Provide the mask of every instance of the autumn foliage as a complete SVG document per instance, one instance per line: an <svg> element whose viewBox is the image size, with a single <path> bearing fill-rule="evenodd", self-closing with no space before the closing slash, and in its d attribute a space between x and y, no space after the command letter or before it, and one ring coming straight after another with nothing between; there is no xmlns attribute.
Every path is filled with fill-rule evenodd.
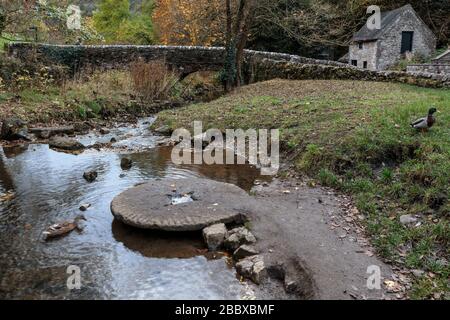
<svg viewBox="0 0 450 320"><path fill-rule="evenodd" d="M216 45L224 43L225 32L224 28L225 24L224 0L157 0L153 15L153 20L160 42L167 45Z"/></svg>
<svg viewBox="0 0 450 320"><path fill-rule="evenodd" d="M156 99L166 99L178 81L179 77L175 72L169 69L164 60L159 60L147 62L140 60L131 64L130 70L133 86L137 93L146 101L152 101Z"/></svg>

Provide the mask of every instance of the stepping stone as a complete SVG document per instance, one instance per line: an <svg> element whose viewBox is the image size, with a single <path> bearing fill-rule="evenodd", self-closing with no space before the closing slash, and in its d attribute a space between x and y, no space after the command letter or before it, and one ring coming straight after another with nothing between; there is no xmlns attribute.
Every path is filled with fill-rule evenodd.
<svg viewBox="0 0 450 320"><path fill-rule="evenodd" d="M237 261L238 261L247 257L253 256L259 254L258 250L257 250L252 246L246 245L242 245L238 249L237 248L233 254L233 258Z"/></svg>
<svg viewBox="0 0 450 320"><path fill-rule="evenodd" d="M200 178L192 178L188 179L162 179L139 185L124 192L113 199L111 206L113 216L124 223L137 228L170 231L200 231L209 226L221 223L244 223L247 219L245 212L250 211L246 206L253 200L245 191L234 185ZM190 196L193 201L185 202L172 201L177 198Z"/></svg>
<svg viewBox="0 0 450 320"><path fill-rule="evenodd" d="M246 244L252 244L256 242L256 238L255 237L247 228L243 227L239 227L229 231L224 243L225 247L232 251L238 249L241 245Z"/></svg>
<svg viewBox="0 0 450 320"><path fill-rule="evenodd" d="M262 256L257 255L255 256L251 256L239 261L236 265L236 269L239 275L245 278L251 279L255 284L260 284L267 279L268 275L267 270L265 266L264 261Z"/></svg>
<svg viewBox="0 0 450 320"><path fill-rule="evenodd" d="M53 137L49 142L49 146L50 148L54 148L64 150L74 151L81 150L85 149L85 146L76 140L71 138L63 137Z"/></svg>
<svg viewBox="0 0 450 320"><path fill-rule="evenodd" d="M222 223L220 224L216 224L203 229L203 236L208 246L208 250L215 251L221 247L224 241L227 231L226 225Z"/></svg>

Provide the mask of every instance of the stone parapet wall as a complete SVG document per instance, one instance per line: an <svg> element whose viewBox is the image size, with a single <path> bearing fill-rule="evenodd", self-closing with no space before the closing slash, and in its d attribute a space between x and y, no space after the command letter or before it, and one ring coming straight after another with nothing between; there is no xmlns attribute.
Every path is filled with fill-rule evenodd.
<svg viewBox="0 0 450 320"><path fill-rule="evenodd" d="M188 74L196 71L205 70L218 70L222 67L225 55L225 48L215 47L147 46L125 45L95 45L91 46L34 44L28 43L16 43L8 45L7 51L9 55L21 59L36 59L45 63L55 63L65 65L70 67L73 72L85 68L103 69L122 68L140 59L147 61L162 59L168 64L177 68L183 73Z"/></svg>
<svg viewBox="0 0 450 320"><path fill-rule="evenodd" d="M225 59L225 48L221 47L177 46L148 46L126 45L94 45L90 46L78 45L57 45L22 43L14 43L8 45L7 50L10 55L22 59L37 59L46 62L56 63L66 65L74 70L87 67L98 68L116 68L125 66L139 59L147 61L159 59L163 59L170 65L176 67L186 74L202 70L219 70L223 67L223 63ZM268 58L275 60L288 61L301 63L335 65L338 66L346 66L345 64L333 61L320 60L280 53L264 52L249 50L245 50L245 56L246 60L250 60Z"/></svg>
<svg viewBox="0 0 450 320"><path fill-rule="evenodd" d="M406 72L388 71L373 71L347 67L341 67L326 65L300 64L288 62L264 59L252 66L252 80L255 82L268 80L278 78L298 80L317 79L322 79L380 81L397 82L411 84L425 87L442 88L450 88L450 77L443 75L419 74L410 74Z"/></svg>
<svg viewBox="0 0 450 320"><path fill-rule="evenodd" d="M433 74L437 74L450 76L450 64L416 64L412 65L408 65L407 67L407 71L408 73L417 74L426 74L424 73Z"/></svg>

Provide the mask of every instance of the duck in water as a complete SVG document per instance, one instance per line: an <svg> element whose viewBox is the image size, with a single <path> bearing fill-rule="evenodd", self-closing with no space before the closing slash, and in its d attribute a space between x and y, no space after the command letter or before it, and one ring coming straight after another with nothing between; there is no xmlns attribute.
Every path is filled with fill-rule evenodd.
<svg viewBox="0 0 450 320"><path fill-rule="evenodd" d="M81 220L86 220L86 218L82 215L78 215L74 220L70 221L63 221L65 222L55 224L49 227L43 233L45 241L55 238L63 236L71 232L76 229L81 231L83 227L79 224Z"/></svg>

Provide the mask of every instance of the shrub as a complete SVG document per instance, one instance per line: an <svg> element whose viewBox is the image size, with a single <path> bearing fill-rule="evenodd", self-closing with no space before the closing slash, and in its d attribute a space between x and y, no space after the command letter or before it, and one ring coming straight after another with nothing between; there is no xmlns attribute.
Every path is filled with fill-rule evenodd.
<svg viewBox="0 0 450 320"><path fill-rule="evenodd" d="M129 95L133 93L132 86L132 80L129 72L121 70L108 70L104 71L100 70L96 70L91 72L83 70L76 74L74 78L66 82L62 88L64 93L70 90L76 92L80 97L80 95L88 99L95 99L100 95L108 97L124 94Z"/></svg>
<svg viewBox="0 0 450 320"><path fill-rule="evenodd" d="M179 78L175 72L170 70L169 69L163 60L159 60L148 62L149 63L139 60L131 65L130 70L134 88L136 92L143 100L149 101L169 98L175 86L178 82Z"/></svg>
<svg viewBox="0 0 450 320"><path fill-rule="evenodd" d="M390 67L391 70L398 71L406 71L408 65L415 64L419 64L426 63L430 62L430 60L426 58L426 57L419 53L415 53L412 57L399 60L396 64Z"/></svg>
<svg viewBox="0 0 450 320"><path fill-rule="evenodd" d="M224 92L223 87L220 82L218 78L218 73L213 71L199 71L190 74L181 81L179 86L181 91L180 96L185 100L189 101L204 102L208 102L213 100L221 96Z"/></svg>
<svg viewBox="0 0 450 320"><path fill-rule="evenodd" d="M0 77L2 80L2 84L6 89L17 90L32 88L32 89L43 90L52 85L62 83L67 78L68 72L67 68L59 65L46 66L40 63L34 62L32 61L26 62L13 58L5 56L0 56Z"/></svg>

